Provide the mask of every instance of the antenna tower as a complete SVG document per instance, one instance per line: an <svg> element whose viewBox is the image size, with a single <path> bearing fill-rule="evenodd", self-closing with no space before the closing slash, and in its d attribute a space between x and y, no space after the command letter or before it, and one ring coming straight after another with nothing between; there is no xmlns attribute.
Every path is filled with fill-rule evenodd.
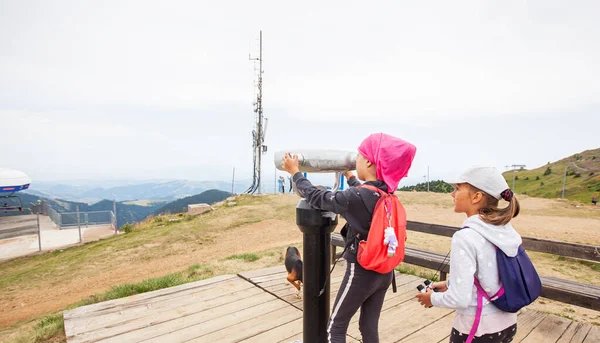
<svg viewBox="0 0 600 343"><path fill-rule="evenodd" d="M246 191L246 193L253 194L257 192L261 194L261 156L266 153L267 147L264 143L267 125L267 118L263 118L262 93L262 75L264 72L262 66L262 31L260 31L259 46L259 57L255 57L249 56L249 60L254 61L255 75L256 79L255 84L257 88L257 92L255 100L253 103L255 116L255 127L252 132L253 144L253 162L254 166L253 171L253 180L251 186ZM255 69L258 63L258 70Z"/></svg>

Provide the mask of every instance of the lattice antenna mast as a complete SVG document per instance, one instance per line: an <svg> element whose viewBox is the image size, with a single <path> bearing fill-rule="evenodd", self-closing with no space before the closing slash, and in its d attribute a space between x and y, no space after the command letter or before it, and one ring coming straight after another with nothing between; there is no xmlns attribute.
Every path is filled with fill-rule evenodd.
<svg viewBox="0 0 600 343"><path fill-rule="evenodd" d="M246 192L247 193L254 194L257 190L259 195L261 192L261 156L266 153L267 147L264 143L266 131L266 127L267 119L263 117L263 109L262 102L263 98L262 91L263 91L262 74L264 73L262 65L262 31L260 31L259 46L259 58L249 56L249 59L256 62L257 60L259 66L257 78L257 84L258 92L256 96L256 99L253 104L254 106L254 112L256 115L256 126L253 132L254 169L253 182L252 184Z"/></svg>

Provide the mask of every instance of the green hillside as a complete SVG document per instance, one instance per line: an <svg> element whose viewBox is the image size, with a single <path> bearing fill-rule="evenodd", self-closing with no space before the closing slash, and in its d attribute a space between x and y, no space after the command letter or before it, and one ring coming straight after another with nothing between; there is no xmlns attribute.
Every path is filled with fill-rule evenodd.
<svg viewBox="0 0 600 343"><path fill-rule="evenodd" d="M172 214L186 212L188 205L193 204L203 203L212 204L224 200L230 196L231 196L231 193L215 189L212 189L196 195L176 200L165 205L159 208L154 211L154 215L158 215L166 213Z"/></svg>
<svg viewBox="0 0 600 343"><path fill-rule="evenodd" d="M516 193L525 194L536 197L553 198L560 198L562 192L565 169L567 174L566 179L565 198L579 201L583 203L590 203L592 195L600 196L600 148L592 150L588 150L532 170L508 171L503 174L511 188L513 187L513 177L515 177L514 190Z"/></svg>

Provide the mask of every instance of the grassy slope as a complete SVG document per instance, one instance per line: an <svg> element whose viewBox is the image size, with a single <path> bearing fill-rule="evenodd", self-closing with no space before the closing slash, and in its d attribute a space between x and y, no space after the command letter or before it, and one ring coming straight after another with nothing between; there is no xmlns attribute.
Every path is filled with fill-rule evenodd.
<svg viewBox="0 0 600 343"><path fill-rule="evenodd" d="M583 152L532 170L517 171L516 175L519 179L515 181L515 187L516 193L526 194L530 196L549 198L561 198L565 168L568 168L567 173L572 175L568 175L566 179L565 198L582 202L583 203L590 203L592 194L600 195L600 148ZM514 172L510 171L503 173L512 189ZM543 175L549 166L552 172L548 175ZM581 156L578 161L576 156ZM574 176L579 173L579 177ZM539 180L535 179L539 176Z"/></svg>

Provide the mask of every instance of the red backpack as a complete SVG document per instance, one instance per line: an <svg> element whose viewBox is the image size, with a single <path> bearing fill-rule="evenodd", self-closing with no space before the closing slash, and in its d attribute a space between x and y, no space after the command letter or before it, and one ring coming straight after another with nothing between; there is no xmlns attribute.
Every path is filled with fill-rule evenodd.
<svg viewBox="0 0 600 343"><path fill-rule="evenodd" d="M375 192L379 193L380 197L373 212L370 228L367 240L361 240L358 247L357 258L360 265L365 269L374 271L383 274L389 273L399 264L404 260L405 253L406 229L406 212L396 195L387 193L373 186L367 185L362 185L358 187L366 188ZM389 226L393 227L398 243L395 255L388 258L388 246L384 244L384 231Z"/></svg>

